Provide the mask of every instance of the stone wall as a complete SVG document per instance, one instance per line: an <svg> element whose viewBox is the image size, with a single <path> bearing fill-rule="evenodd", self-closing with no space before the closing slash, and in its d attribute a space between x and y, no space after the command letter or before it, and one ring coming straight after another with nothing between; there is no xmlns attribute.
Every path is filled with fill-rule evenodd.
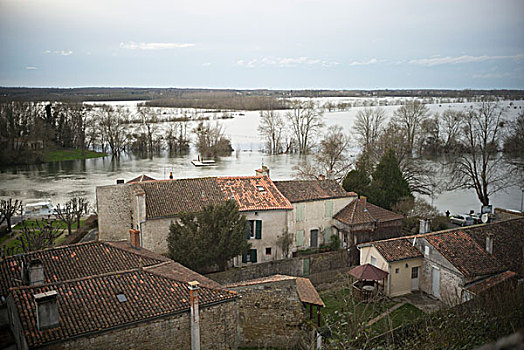
<svg viewBox="0 0 524 350"><path fill-rule="evenodd" d="M241 297L239 303L239 346L246 347L296 348L301 341L307 338L310 330L308 325L309 313L298 297L295 279L230 288L238 292Z"/></svg>
<svg viewBox="0 0 524 350"><path fill-rule="evenodd" d="M116 240L129 239L129 230L132 224L132 219L131 214L132 210L131 205L131 197L129 191L129 186L124 184L117 185L101 186L96 188L96 195L98 219L99 237L100 240Z"/></svg>
<svg viewBox="0 0 524 350"><path fill-rule="evenodd" d="M351 267L349 253L345 250L339 250L339 251L315 254L303 257L297 257L289 259L273 261L251 265L239 268L233 268L229 270L221 272L209 274L206 276L220 283L233 283L257 278L270 276L276 274L281 274L295 276L310 276L313 283L319 279L322 283L331 281L320 278L313 278L318 274L326 273L330 278L336 278L337 274L330 274L331 271L342 270ZM308 262L309 260L309 274L306 274Z"/></svg>
<svg viewBox="0 0 524 350"><path fill-rule="evenodd" d="M190 320L189 311L181 314L144 323L140 323L133 326L100 333L44 347L44 349L110 349L114 350L171 349L191 349L190 328ZM237 325L238 319L238 301L232 301L200 309L200 333L202 349L236 349L238 341Z"/></svg>

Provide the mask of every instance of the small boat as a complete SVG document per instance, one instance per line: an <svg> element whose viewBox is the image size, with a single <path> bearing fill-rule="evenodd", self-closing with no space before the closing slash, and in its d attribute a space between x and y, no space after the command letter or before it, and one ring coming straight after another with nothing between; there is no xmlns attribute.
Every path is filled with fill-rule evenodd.
<svg viewBox="0 0 524 350"><path fill-rule="evenodd" d="M197 159L199 160L192 160L191 162L194 166L198 167L211 166L216 166L216 162L213 160L203 160Z"/></svg>
<svg viewBox="0 0 524 350"><path fill-rule="evenodd" d="M56 213L55 208L52 204L50 200L45 201L26 204L23 211L23 215L26 216L46 216L53 215Z"/></svg>

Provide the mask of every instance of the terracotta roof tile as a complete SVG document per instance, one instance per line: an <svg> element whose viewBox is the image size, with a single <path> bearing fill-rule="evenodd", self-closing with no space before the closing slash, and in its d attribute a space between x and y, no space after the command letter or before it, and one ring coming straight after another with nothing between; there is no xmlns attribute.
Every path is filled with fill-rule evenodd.
<svg viewBox="0 0 524 350"><path fill-rule="evenodd" d="M392 262L407 259L415 258L424 256L417 248L413 246L411 242L406 239L395 239L397 240L382 241L378 241L371 243L388 262Z"/></svg>
<svg viewBox="0 0 524 350"><path fill-rule="evenodd" d="M133 179L128 181L127 183L136 183L150 181L156 181L155 179L147 175L143 174Z"/></svg>
<svg viewBox="0 0 524 350"><path fill-rule="evenodd" d="M400 220L404 217L401 215L367 202L366 203L360 199L361 200L354 200L336 214L334 218L347 225L353 225L376 222L377 221L383 222L387 221Z"/></svg>
<svg viewBox="0 0 524 350"><path fill-rule="evenodd" d="M268 176L247 176L245 177L218 177L217 181L221 189L225 195L225 199L235 199L239 206L239 211L272 210L292 210L293 208L288 199L282 195L282 194Z"/></svg>
<svg viewBox="0 0 524 350"><path fill-rule="evenodd" d="M20 316L24 334L30 347L43 345L76 336L99 332L119 326L124 326L136 322L171 315L180 312L188 312L190 307L190 298L188 284L177 281L145 271L138 269L129 271L98 276L41 286L15 288L11 290L12 295ZM60 325L55 328L39 331L36 322L34 294L55 290L58 294L58 305L60 321ZM201 305L232 300L236 298L236 293L222 290L215 290L202 287L199 292ZM116 298L117 294L124 294L128 301L121 302Z"/></svg>
<svg viewBox="0 0 524 350"><path fill-rule="evenodd" d="M467 234L461 230L441 233L423 237L436 249L456 268L467 278L489 275L503 271L507 269L491 255L486 252L486 250L477 243Z"/></svg>
<svg viewBox="0 0 524 350"><path fill-rule="evenodd" d="M183 212L197 212L207 205L212 204L217 204L223 202L225 197L217 183L217 179L213 177L207 178L197 178L170 180L165 180L146 182L130 185L133 187L139 187L144 191L146 203L146 215L148 219L173 216Z"/></svg>
<svg viewBox="0 0 524 350"><path fill-rule="evenodd" d="M161 264L145 267L144 266L144 270L166 277L182 282L190 282L195 280L199 282L201 286L214 289L221 289L222 287L220 284L178 263L170 260Z"/></svg>
<svg viewBox="0 0 524 350"><path fill-rule="evenodd" d="M132 269L141 266L149 266L161 263L167 259L155 254L155 257L142 255L146 250L145 249L130 251L105 242L88 242L42 250L30 253L11 256L0 260L0 295L7 296L9 287L21 286L21 269L22 263L27 264L32 260L38 259L44 264L45 283L51 283L111 272Z"/></svg>
<svg viewBox="0 0 524 350"><path fill-rule="evenodd" d="M282 194L292 203L299 202L318 200L349 197L356 196L356 193L352 192L347 192L334 180L290 180L288 181L274 181L274 183Z"/></svg>
<svg viewBox="0 0 524 350"><path fill-rule="evenodd" d="M492 288L493 287L499 284L509 280L517 276L516 272L510 271L506 271L493 276L492 276L481 281L472 284L465 288L473 293L477 295Z"/></svg>

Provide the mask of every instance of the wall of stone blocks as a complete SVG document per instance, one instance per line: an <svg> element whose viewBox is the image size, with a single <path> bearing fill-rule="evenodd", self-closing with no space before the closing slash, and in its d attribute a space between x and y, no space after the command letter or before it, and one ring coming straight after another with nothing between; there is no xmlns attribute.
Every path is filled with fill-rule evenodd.
<svg viewBox="0 0 524 350"><path fill-rule="evenodd" d="M133 326L100 333L44 347L44 349L57 349L61 350L78 349L124 350L163 349L191 349L190 328L190 320L189 311L181 314L167 318L162 318L145 323L140 323ZM200 326L201 348L221 350L237 348L238 336L237 324L238 320L238 306L237 301L232 301L205 308L200 309Z"/></svg>
<svg viewBox="0 0 524 350"><path fill-rule="evenodd" d="M280 281L234 288L241 296L239 303L239 346L248 347L294 348L304 339L308 337L310 328L308 324L309 314L305 307L298 298L296 287L296 279Z"/></svg>
<svg viewBox="0 0 524 350"><path fill-rule="evenodd" d="M132 209L131 204L131 197L129 191L129 186L123 184L118 185L100 186L96 188L96 195L98 219L99 237L100 240L116 240L129 239L129 229L131 228L132 220L131 213Z"/></svg>
<svg viewBox="0 0 524 350"><path fill-rule="evenodd" d="M310 275L318 274L351 267L351 262L349 254L346 250L337 250L339 251L314 254L287 259L273 261L245 266L240 268L234 268L226 271L209 274L206 276L220 283L232 283L279 274L295 276L304 276L304 260L309 258L310 270Z"/></svg>

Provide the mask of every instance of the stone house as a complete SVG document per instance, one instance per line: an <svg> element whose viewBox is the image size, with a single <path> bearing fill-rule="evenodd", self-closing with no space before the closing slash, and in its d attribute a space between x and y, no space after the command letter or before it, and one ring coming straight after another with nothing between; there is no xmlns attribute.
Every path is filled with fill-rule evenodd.
<svg viewBox="0 0 524 350"><path fill-rule="evenodd" d="M236 291L239 295L239 317L240 347L259 348L273 347L282 348L310 348L316 341L316 334L314 324L320 325L321 314L319 309L325 306L323 302L310 280L306 278L281 275L274 275L267 277L229 284L225 286L228 290Z"/></svg>
<svg viewBox="0 0 524 350"><path fill-rule="evenodd" d="M288 212L288 231L294 235L294 243L292 251L313 248L317 248L322 245L328 245L332 235L339 235L339 231L336 226L334 220L334 215L342 210L350 203L356 199L357 194L353 192L346 192L335 180L294 180L290 181L274 181L274 183L279 190L292 204L293 210Z"/></svg>
<svg viewBox="0 0 524 350"><path fill-rule="evenodd" d="M197 310L200 320L200 330L199 341L203 348L235 349L238 343L237 318L238 312L237 295L220 287L217 283L177 263L139 247L132 246L127 242L89 242L43 250L9 257L0 261L0 292L2 296L2 326L9 326L18 349L44 348L49 349L139 349L147 348L164 349L178 348L187 350L196 337L192 335L190 311ZM191 300L199 301L191 305Z"/></svg>
<svg viewBox="0 0 524 350"><path fill-rule="evenodd" d="M382 258L376 260L377 266L390 273L388 283L396 287L387 291L393 295L410 292L407 276L411 267L411 284L414 278L418 279L419 290L434 296L450 306L467 300L496 286L510 282L514 278L522 277L524 241L524 218L513 219L468 227L373 242L359 245L361 252L361 263L370 262L377 252ZM395 256L404 257L406 270L403 274L402 266L396 266ZM400 273L391 273L392 270L398 268ZM413 272L415 267L419 267L417 273ZM422 263L420 266L420 255L422 255Z"/></svg>
<svg viewBox="0 0 524 350"><path fill-rule="evenodd" d="M353 263L358 264L360 260L359 251L357 248L358 244L402 236L401 228L403 216L375 205L366 201L368 200L362 195L361 198L350 203L341 210L336 213L334 217L334 225L340 232L342 237L341 240L344 247L349 249L351 254Z"/></svg>
<svg viewBox="0 0 524 350"><path fill-rule="evenodd" d="M105 240L125 239L130 228L138 230L140 245L157 253L167 253L167 239L171 222L182 212L196 212L210 204L218 204L230 199L235 200L249 223L246 235L253 247L246 256L233 259L236 267L244 264L275 260L283 257L276 242L287 226L287 212L292 210L292 205L279 191L267 176L247 176L243 177L215 177L169 180L160 180L138 179L138 182L97 187L97 204L99 216L99 238Z"/></svg>

